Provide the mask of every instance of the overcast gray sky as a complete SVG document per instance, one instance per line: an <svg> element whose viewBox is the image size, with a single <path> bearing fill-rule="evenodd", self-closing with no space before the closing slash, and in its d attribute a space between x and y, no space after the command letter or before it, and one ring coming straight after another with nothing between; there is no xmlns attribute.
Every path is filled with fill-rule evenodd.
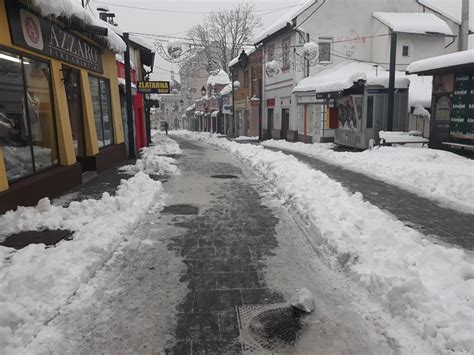
<svg viewBox="0 0 474 355"><path fill-rule="evenodd" d="M175 36L185 36L188 29L202 21L206 14L213 10L222 9L229 9L244 0L119 0L91 0L90 7L94 9L106 4L110 11L116 13L116 20L123 31ZM288 11L285 7L292 6L306 2L306 0L245 0L256 5L256 11L261 17L265 28ZM155 67L153 80L170 80L170 70L177 72L177 66L164 60L157 54L155 63L160 69ZM155 11L126 8L119 5L157 9ZM474 23L474 0L470 0L471 6L471 23ZM474 35L470 35L471 47L474 47ZM272 12L267 14L267 10L280 9ZM180 13L179 11L192 12L190 13ZM449 2L450 0L438 0Z"/></svg>
<svg viewBox="0 0 474 355"><path fill-rule="evenodd" d="M100 1L92 0L90 4L93 9L97 8L106 4L110 11L116 13L116 20L123 31L138 32L175 36L185 36L188 29L195 25L200 23L207 13L213 10L222 9L230 9L243 0L141 0L137 1L117 0L108 0ZM251 0L246 2L254 3L258 14L262 14L262 22L267 26L286 12L285 7L303 3L307 0ZM169 80L170 76L169 70L173 70L177 71L177 66L162 60L157 54L155 64L163 69L155 68L154 80ZM177 11L188 11L197 13L178 13L162 11L150 11L120 7L118 5L151 8L162 10ZM266 9L282 9L266 15Z"/></svg>

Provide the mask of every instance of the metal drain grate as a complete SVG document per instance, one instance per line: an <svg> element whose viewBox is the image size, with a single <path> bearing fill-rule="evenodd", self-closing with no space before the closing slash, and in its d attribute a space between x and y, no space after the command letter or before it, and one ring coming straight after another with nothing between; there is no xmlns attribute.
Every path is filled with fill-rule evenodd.
<svg viewBox="0 0 474 355"><path fill-rule="evenodd" d="M226 179L236 179L239 177L235 175L223 174L219 174L221 175L211 175L211 178Z"/></svg>
<svg viewBox="0 0 474 355"><path fill-rule="evenodd" d="M301 321L301 313L291 307L286 303L281 304L259 305L253 305L239 306L238 311L243 352L248 353L268 352L273 353L288 353L299 337L300 333L303 328Z"/></svg>
<svg viewBox="0 0 474 355"><path fill-rule="evenodd" d="M199 212L199 208L195 206L187 204L179 204L175 205L165 206L161 213L164 214L185 215L197 215Z"/></svg>

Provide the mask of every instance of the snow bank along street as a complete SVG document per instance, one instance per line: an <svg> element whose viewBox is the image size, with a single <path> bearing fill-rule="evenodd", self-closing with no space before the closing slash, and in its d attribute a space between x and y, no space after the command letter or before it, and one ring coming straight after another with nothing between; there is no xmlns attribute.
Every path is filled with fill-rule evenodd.
<svg viewBox="0 0 474 355"><path fill-rule="evenodd" d="M144 157L147 163L140 159L134 169L136 174L127 180L123 180L116 192L115 197L105 192L100 200L87 199L80 202L74 200L66 207L54 206L47 198L40 201L36 207L22 207L13 212L8 212L0 217L1 232L0 238L23 231L67 229L74 232L71 241L64 241L52 248L47 248L42 244L32 244L18 251L0 246L0 347L8 353L25 345L36 334L43 324L56 316L59 310L78 289L80 285L87 282L104 264L142 218L149 209L163 201L163 192L161 182L152 179L140 170L144 170L150 174L171 174L177 171L176 166L171 164L172 158L158 157L148 152L152 151L164 154L179 154L179 148L174 141L165 140L163 145L145 148ZM157 161L164 162L158 166Z"/></svg>
<svg viewBox="0 0 474 355"><path fill-rule="evenodd" d="M360 194L351 194L319 171L312 170L294 158L278 153L268 151L258 146L234 143L207 133L197 133L181 132L185 136L223 147L257 171L281 196L283 203L288 205L307 221L314 223L318 230L313 236L313 243L328 256L359 284L363 286L384 305L386 311L396 318L410 323L419 337L434 345L442 352L450 350L467 353L472 351L472 326L473 312L472 293L474 278L472 255L461 249L437 245L427 240L420 234L377 208L365 202Z"/></svg>
<svg viewBox="0 0 474 355"><path fill-rule="evenodd" d="M335 144L317 144L291 143L284 141L265 141L263 145L301 153L316 157L326 162L338 165L382 180L417 194L437 201L452 208L474 214L474 183L474 165L473 161L449 152L438 150L416 147L378 147L360 152L340 152L332 150Z"/></svg>

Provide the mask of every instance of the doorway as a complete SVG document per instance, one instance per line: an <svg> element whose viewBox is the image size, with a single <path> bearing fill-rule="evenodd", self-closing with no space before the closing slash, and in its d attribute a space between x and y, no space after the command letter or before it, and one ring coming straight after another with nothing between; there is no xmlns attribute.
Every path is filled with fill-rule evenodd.
<svg viewBox="0 0 474 355"><path fill-rule="evenodd" d="M63 75L68 107L70 121L73 141L76 157L81 157L86 155L85 148L84 124L83 119L82 98L81 91L80 72L78 70L63 66Z"/></svg>
<svg viewBox="0 0 474 355"><path fill-rule="evenodd" d="M287 139L287 136L289 128L289 108L283 108L282 110L282 114L281 133L281 138L283 139Z"/></svg>

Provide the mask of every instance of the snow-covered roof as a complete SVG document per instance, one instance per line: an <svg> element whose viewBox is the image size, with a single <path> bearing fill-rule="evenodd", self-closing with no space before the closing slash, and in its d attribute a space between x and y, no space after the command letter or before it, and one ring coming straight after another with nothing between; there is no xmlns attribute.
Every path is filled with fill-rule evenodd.
<svg viewBox="0 0 474 355"><path fill-rule="evenodd" d="M301 80L292 92L301 92L314 91L318 93L336 92L351 88L354 84L360 80L364 80L367 86L381 86L387 88L389 83L389 73L381 70L375 71L374 64L357 62L343 62L332 66L324 70L319 73ZM395 79L395 88L407 88L409 85L409 79L405 77L404 73L397 72Z"/></svg>
<svg viewBox="0 0 474 355"><path fill-rule="evenodd" d="M81 6L81 2L73 0L57 0L53 1L49 0L31 0L31 5L39 11L42 16L46 17L51 15L57 17L63 17L69 19L76 18L87 24L108 28L108 34L104 38L109 49L117 53L122 53L126 50L126 46L123 40L114 32L114 28L107 23L94 17L91 13Z"/></svg>
<svg viewBox="0 0 474 355"><path fill-rule="evenodd" d="M195 102L194 104L193 104L190 106L186 108L187 113L188 112L194 110L195 110L196 106Z"/></svg>
<svg viewBox="0 0 474 355"><path fill-rule="evenodd" d="M270 36L275 33L284 28L294 20L297 17L311 6L316 4L318 2L311 0L306 2L298 7L296 7L291 11L288 12L279 18L275 21L268 27L256 35L254 39L254 43L259 43L263 41L266 37Z"/></svg>
<svg viewBox="0 0 474 355"><path fill-rule="evenodd" d="M433 33L437 33L447 35L454 35L447 23L432 13L406 13L384 12L374 12L373 17L377 19L395 32L414 33L420 34Z"/></svg>
<svg viewBox="0 0 474 355"><path fill-rule="evenodd" d="M418 0L418 3L438 13L459 25L461 24L462 10L462 0ZM474 27L470 24L470 30L474 32ZM474 6L471 3L471 8ZM472 13L472 9L470 9Z"/></svg>
<svg viewBox="0 0 474 355"><path fill-rule="evenodd" d="M433 70L451 67L468 64L474 64L474 49L458 52L430 58L413 62L406 69L407 73L414 73L425 72Z"/></svg>
<svg viewBox="0 0 474 355"><path fill-rule="evenodd" d="M232 85L231 83L227 85L220 91L220 95L223 96L227 95L232 92Z"/></svg>
<svg viewBox="0 0 474 355"><path fill-rule="evenodd" d="M410 80L409 95L409 107L415 107L420 104L422 107L429 108L431 107L432 89L432 76L427 76L407 75L406 77Z"/></svg>
<svg viewBox="0 0 474 355"><path fill-rule="evenodd" d="M238 53L237 57L233 58L229 63L228 66L231 67L238 63L238 59L243 49L248 56L249 56L253 53L254 53L256 49L255 46L244 46Z"/></svg>
<svg viewBox="0 0 474 355"><path fill-rule="evenodd" d="M126 80L124 78L120 78L119 76L118 81L119 86L125 86L126 84ZM131 82L131 87L134 89L136 89L136 87L135 83Z"/></svg>
<svg viewBox="0 0 474 355"><path fill-rule="evenodd" d="M218 85L226 85L230 83L230 80L228 75L224 70L220 69L216 75L210 75L207 81L207 85L217 84Z"/></svg>

